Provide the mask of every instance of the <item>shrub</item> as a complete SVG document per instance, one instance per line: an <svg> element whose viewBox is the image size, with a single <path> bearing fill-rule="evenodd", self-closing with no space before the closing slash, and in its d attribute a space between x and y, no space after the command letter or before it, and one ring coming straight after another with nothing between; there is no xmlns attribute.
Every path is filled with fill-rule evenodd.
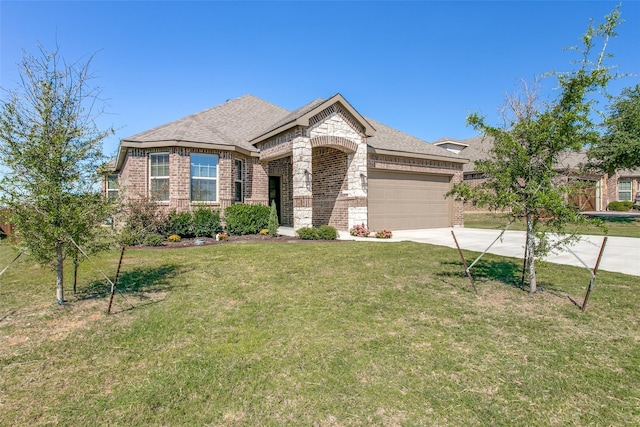
<svg viewBox="0 0 640 427"><path fill-rule="evenodd" d="M368 237L370 233L370 230L366 228L364 224L360 224L362 225L356 225L352 227L349 231L351 236L360 237Z"/></svg>
<svg viewBox="0 0 640 427"><path fill-rule="evenodd" d="M164 240L162 235L156 233L152 233L147 235L144 239L144 245L149 246L161 246Z"/></svg>
<svg viewBox="0 0 640 427"><path fill-rule="evenodd" d="M612 211L629 211L633 206L633 202L631 201L613 201L608 204L607 209L607 210Z"/></svg>
<svg viewBox="0 0 640 427"><path fill-rule="evenodd" d="M175 234L172 234L168 236L167 240L170 242L179 242L181 241L181 237L179 235Z"/></svg>
<svg viewBox="0 0 640 427"><path fill-rule="evenodd" d="M337 239L338 235L338 234L337 230L333 227L328 225L323 225L318 228L318 234L320 239L323 240L333 240Z"/></svg>
<svg viewBox="0 0 640 427"><path fill-rule="evenodd" d="M202 237L207 236L211 237L222 231L220 216L220 212L217 210L213 210L205 206L199 206L193 213L193 234L197 237Z"/></svg>
<svg viewBox="0 0 640 427"><path fill-rule="evenodd" d="M300 239L305 240L334 240L337 238L338 234L337 230L333 227L328 225L323 225L318 228L312 227L305 227L298 230L297 233Z"/></svg>
<svg viewBox="0 0 640 427"><path fill-rule="evenodd" d="M170 234L177 235L183 237L193 237L193 215L189 212L182 212L178 213L174 211L168 217L168 221L167 232Z"/></svg>
<svg viewBox="0 0 640 427"><path fill-rule="evenodd" d="M131 234L141 236L141 240L138 244L149 234L155 233L160 234L165 234L167 223L167 216L156 202L148 198L143 197L129 201L124 210L124 217L125 227L131 231Z"/></svg>
<svg viewBox="0 0 640 427"><path fill-rule="evenodd" d="M133 246L142 244L144 240L145 236L142 230L136 230L126 226L120 232L117 237L117 241L120 245L125 246Z"/></svg>
<svg viewBox="0 0 640 427"><path fill-rule="evenodd" d="M375 232L375 237L377 238L388 239L392 237L392 233L391 231L387 229L385 229Z"/></svg>
<svg viewBox="0 0 640 427"><path fill-rule="evenodd" d="M260 230L259 234L262 235L266 235L270 233L269 229L263 229L261 230Z"/></svg>
<svg viewBox="0 0 640 427"><path fill-rule="evenodd" d="M307 240L318 240L319 236L318 229L313 227L305 227L298 230L297 229L297 233L300 239Z"/></svg>
<svg viewBox="0 0 640 427"><path fill-rule="evenodd" d="M229 233L235 235L258 234L261 229L268 228L270 209L267 205L258 205L236 204L228 207L225 211L226 228Z"/></svg>
<svg viewBox="0 0 640 427"><path fill-rule="evenodd" d="M279 222L277 212L277 208L275 202L276 201L272 201L269 218L268 221L268 231L270 235L274 237L277 235L277 231L279 226Z"/></svg>

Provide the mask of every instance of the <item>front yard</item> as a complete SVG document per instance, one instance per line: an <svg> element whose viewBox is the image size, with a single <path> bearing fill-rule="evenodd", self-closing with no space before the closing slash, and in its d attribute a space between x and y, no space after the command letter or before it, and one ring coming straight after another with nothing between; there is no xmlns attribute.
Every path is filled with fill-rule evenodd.
<svg viewBox="0 0 640 427"><path fill-rule="evenodd" d="M640 217L608 216L598 216L604 223L606 230L605 232L599 227L591 225L583 228L569 228L568 232L577 231L581 234L594 235L604 235L640 238ZM472 213L466 212L464 219L465 227L472 228L495 229L503 229L508 222L504 214L494 213ZM518 230L522 231L526 230L526 224L522 219L511 225L510 230Z"/></svg>
<svg viewBox="0 0 640 427"><path fill-rule="evenodd" d="M113 315L106 315L109 288L99 273L115 274L119 253L111 252L81 266L79 295L67 294L69 304L60 309L54 302L54 274L21 258L0 279L0 425L317 425L321 426L380 425L640 425L640 332L637 309L640 302L635 277L601 271L585 315L570 300L581 302L590 275L583 269L554 265L540 265L539 281L544 290L532 298L518 288L521 261L486 255L474 270L480 296L472 294L455 249L406 242L379 244L364 242L290 243L265 242L228 244L165 250L127 250ZM0 269L15 256L8 246L0 245Z"/></svg>

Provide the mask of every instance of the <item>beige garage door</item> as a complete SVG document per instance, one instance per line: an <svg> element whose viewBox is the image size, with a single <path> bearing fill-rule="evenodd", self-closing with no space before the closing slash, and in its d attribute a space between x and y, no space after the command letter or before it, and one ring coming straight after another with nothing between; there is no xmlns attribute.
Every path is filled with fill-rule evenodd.
<svg viewBox="0 0 640 427"><path fill-rule="evenodd" d="M368 181L368 206L369 228L376 230L385 228L393 230L450 227L452 223L452 201L443 196L450 188L451 177L447 176L412 174L370 170Z"/></svg>

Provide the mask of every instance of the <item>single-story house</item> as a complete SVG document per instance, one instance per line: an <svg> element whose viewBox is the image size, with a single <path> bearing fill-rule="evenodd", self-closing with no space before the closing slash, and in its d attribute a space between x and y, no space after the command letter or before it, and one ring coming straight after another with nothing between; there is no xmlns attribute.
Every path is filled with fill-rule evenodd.
<svg viewBox="0 0 640 427"><path fill-rule="evenodd" d="M294 111L289 111L251 95L242 96L206 110L122 139L112 170L105 183L105 193L110 197L121 195L125 198L152 197L169 210L190 210L202 204L223 210L234 203L269 204L275 200L281 224L296 228L328 224L344 231L359 223L375 230L388 229L392 230L463 226L463 205L444 196L454 183L463 181L464 157L364 117L339 93L327 99L318 99Z"/></svg>
<svg viewBox="0 0 640 427"><path fill-rule="evenodd" d="M578 191L572 198L573 203L583 211L606 211L609 203L613 201L633 200L639 193L640 169L632 170L621 170L611 174L593 172L587 173L581 170L581 166L587 162L586 152L580 152L568 151L559 161L555 168L559 174L559 178L566 183L575 183ZM464 181L472 185L478 185L487 178L475 170L475 161L486 158L494 140L481 136L460 140L449 138L443 138L433 143L471 161L463 166ZM468 203L463 207L468 213L480 209Z"/></svg>

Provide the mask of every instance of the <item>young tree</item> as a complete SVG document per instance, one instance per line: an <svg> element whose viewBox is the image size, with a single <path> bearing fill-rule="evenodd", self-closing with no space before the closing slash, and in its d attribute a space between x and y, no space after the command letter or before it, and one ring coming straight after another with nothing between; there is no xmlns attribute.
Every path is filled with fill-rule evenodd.
<svg viewBox="0 0 640 427"><path fill-rule="evenodd" d="M529 274L531 295L537 291L535 260L554 248L570 244L579 237L574 233L565 234L567 224L585 221L584 217L568 203L569 186L562 185L555 168L561 158L569 152L579 150L586 144L591 144L598 140L597 124L593 120L593 103L596 95L606 88L608 82L614 77L604 63L605 51L609 40L616 35L614 31L619 22L619 9L615 8L597 28L591 23L582 39L583 48L573 48L581 53L582 57L576 70L566 73L556 74L560 90L556 99L546 104L538 102L535 89L526 88L524 96L514 96L508 97L503 116L505 122L499 126L489 125L485 118L477 114L471 114L466 121L493 143L488 152L489 158L475 162L475 170L488 176L486 182L474 188L465 183L456 184L449 193L458 200L470 201L477 205L508 212L512 220L525 217L527 231L525 256ZM602 41L599 52L596 42ZM546 218L543 228L540 218ZM556 235L553 240L549 232Z"/></svg>
<svg viewBox="0 0 640 427"><path fill-rule="evenodd" d="M605 133L602 139L592 144L588 152L591 165L608 173L614 173L616 169L633 168L640 167L640 83L633 87L629 87L624 89L619 97L615 99L610 108L610 114L605 123Z"/></svg>
<svg viewBox="0 0 640 427"><path fill-rule="evenodd" d="M89 71L90 62L67 64L60 56L57 50L49 53L42 46L37 56L25 52L20 66L21 79L15 90L7 92L0 103L0 163L4 168L4 175L0 181L1 201L11 210L11 220L22 243L28 247L31 255L42 265L56 266L56 299L59 304L63 304L63 263L65 256L76 252L74 241L79 245L90 241L96 234L97 227L106 217L110 204L100 193L98 182L98 168L103 161L102 140L113 130L99 131L94 121L101 111L97 110L99 89L88 86L92 77Z"/></svg>

